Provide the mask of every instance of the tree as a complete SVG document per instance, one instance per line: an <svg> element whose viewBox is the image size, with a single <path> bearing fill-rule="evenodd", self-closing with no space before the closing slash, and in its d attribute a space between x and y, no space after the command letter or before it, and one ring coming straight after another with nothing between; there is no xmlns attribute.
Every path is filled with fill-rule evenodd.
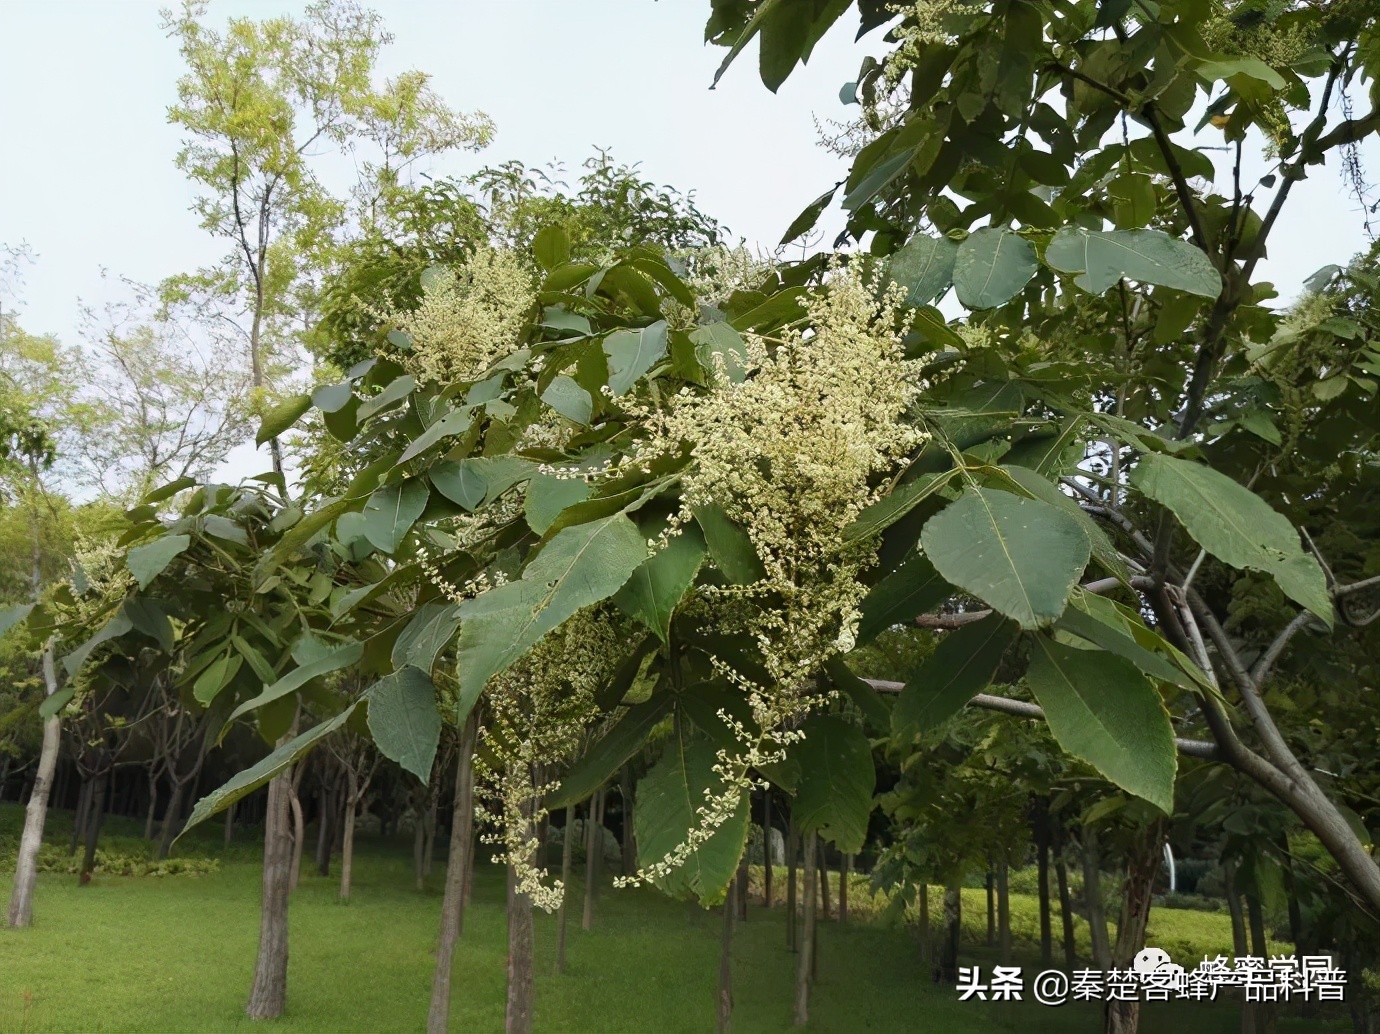
<svg viewBox="0 0 1380 1034"><path fill-rule="evenodd" d="M380 50L391 40L377 15L347 0L321 0L308 6L302 18L231 19L223 34L204 24L206 5L188 0L179 11L164 10L164 28L177 43L188 70L178 82L179 102L169 109L169 119L189 134L177 159L178 166L203 192L194 207L206 231L229 242L230 250L218 265L167 282L169 297L209 296L247 344L251 386L261 392L273 387L272 358L290 345L309 311L315 276L328 262L335 235L347 219L347 202L327 189L312 162L320 148L352 153L359 145L372 146L379 154L363 156L361 199L369 212L398 185L401 173L417 161L461 146L483 146L493 129L485 116L464 116L448 108L427 88L425 75L410 71L377 87L372 79ZM269 440L275 472L284 473L277 437Z"/></svg>

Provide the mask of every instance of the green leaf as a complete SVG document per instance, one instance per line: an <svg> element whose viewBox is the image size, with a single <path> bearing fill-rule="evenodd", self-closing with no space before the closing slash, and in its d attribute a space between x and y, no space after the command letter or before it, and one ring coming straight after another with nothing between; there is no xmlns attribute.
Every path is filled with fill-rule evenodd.
<svg viewBox="0 0 1380 1034"><path fill-rule="evenodd" d="M705 803L705 791L724 792L723 780L713 771L717 758L713 743L703 738L687 739L684 732L674 732L667 742L664 755L638 784L634 820L639 866L648 868L678 848L701 823L697 812ZM698 845L677 869L652 881L666 894L677 897L694 896L706 907L722 902L746 844L749 815L748 799L742 794L732 815L704 842Z"/></svg>
<svg viewBox="0 0 1380 1034"><path fill-rule="evenodd" d="M688 525L670 539L666 546L643 562L613 598L613 602L629 615L643 622L664 642L669 642L670 621L675 609L693 582L706 554L706 543L699 529L693 525Z"/></svg>
<svg viewBox="0 0 1380 1034"><path fill-rule="evenodd" d="M165 535L147 544L129 550L126 556L126 564L138 583L141 589L145 589L168 565L174 558L189 548L191 540L185 533L176 535Z"/></svg>
<svg viewBox="0 0 1380 1034"><path fill-rule="evenodd" d="M741 335L730 323L721 321L698 327L690 333L690 340L694 343L696 358L706 370L715 371L719 368L715 356L721 356L723 374L730 383L741 383L745 378L748 365L747 346Z"/></svg>
<svg viewBox="0 0 1380 1034"><path fill-rule="evenodd" d="M1142 456L1130 479L1145 495L1171 510L1191 536L1206 551L1231 567L1258 571L1271 575L1284 593L1331 626L1334 615L1325 575L1315 558L1303 551L1297 530L1284 516L1270 507L1264 500L1231 478L1201 463L1153 453Z"/></svg>
<svg viewBox="0 0 1380 1034"><path fill-rule="evenodd" d="M459 604L433 601L419 606L395 642L391 655L394 666L399 669L408 665L430 674L439 653L451 642L460 625Z"/></svg>
<svg viewBox="0 0 1380 1034"><path fill-rule="evenodd" d="M615 397L625 393L657 362L667 355L667 323L663 320L638 330L619 330L612 333L604 340L603 349L607 359L609 377L608 384Z"/></svg>
<svg viewBox="0 0 1380 1034"><path fill-rule="evenodd" d="M1045 262L1061 272L1081 274L1074 280L1078 286L1094 294L1101 294L1124 278L1174 289L1209 298L1216 298L1222 291L1221 277L1206 254L1195 246L1157 230L1144 229L1101 231L1089 231L1080 227L1066 227L1057 233L1046 249Z"/></svg>
<svg viewBox="0 0 1380 1034"><path fill-rule="evenodd" d="M1150 678L1169 683L1192 693L1213 692L1211 685L1201 672L1153 630L1140 621L1123 614L1115 603L1079 588L1071 595L1071 603L1054 628L1072 634L1129 661Z"/></svg>
<svg viewBox="0 0 1380 1034"><path fill-rule="evenodd" d="M927 522L922 532L922 547L937 571L952 584L972 594L1029 630L1054 622L1064 610L1070 592L1090 558L1090 541L1078 521L1060 508L1034 499L1023 499L1006 492L969 487L961 497Z"/></svg>
<svg viewBox="0 0 1380 1034"><path fill-rule="evenodd" d="M193 685L193 697L204 706L209 705L214 699L230 682L238 672L243 662L240 656L227 652L207 667L195 681Z"/></svg>
<svg viewBox="0 0 1380 1034"><path fill-rule="evenodd" d="M365 538L381 551L390 554L395 552L410 529L425 508L430 492L424 479L416 478L403 482L384 486L371 495L362 512L363 522L361 529Z"/></svg>
<svg viewBox="0 0 1380 1034"><path fill-rule="evenodd" d="M313 679L356 663L362 657L363 645L358 642L350 642L333 649L323 657L298 667L268 686L257 696L241 703L231 714L227 720L227 725L248 712L262 707L299 689Z"/></svg>
<svg viewBox="0 0 1380 1034"><path fill-rule="evenodd" d="M59 689L51 695L47 696L38 708L38 714L45 721L51 718L64 708L74 698L77 687L75 683L69 681L68 684Z"/></svg>
<svg viewBox="0 0 1380 1034"><path fill-rule="evenodd" d="M956 468L947 471L920 475L896 487L886 496L864 509L855 520L843 529L842 538L845 543L852 543L878 534L910 512L924 500L946 486L957 474Z"/></svg>
<svg viewBox="0 0 1380 1034"><path fill-rule="evenodd" d="M306 393L288 399L275 406L265 414L255 440L257 445L262 445L270 440L278 437L290 428L312 406L312 397Z"/></svg>
<svg viewBox="0 0 1380 1034"><path fill-rule="evenodd" d="M953 280L959 302L969 309L987 309L1002 304L1017 294L1034 275L1038 267L1033 246L1023 238L1010 231L985 226L975 231L958 246L953 271Z"/></svg>
<svg viewBox="0 0 1380 1034"><path fill-rule="evenodd" d="M230 806L256 790L303 756L319 741L345 724L357 706L356 702L331 720L314 726L276 749L252 767L239 773L210 794L198 801L178 839L206 819Z"/></svg>
<svg viewBox="0 0 1380 1034"><path fill-rule="evenodd" d="M1052 734L1063 750L1086 761L1116 785L1172 814L1177 757L1171 723L1158 694L1129 660L1103 651L1087 651L1067 647L1044 636L1037 636L1027 680L1044 711Z"/></svg>
<svg viewBox="0 0 1380 1034"><path fill-rule="evenodd" d="M462 604L459 649L459 675L462 693L476 699L490 677L506 669L546 634L582 608L607 598L619 590L647 556L645 541L633 521L621 512L605 518L566 528L557 533L525 567L521 578L490 590Z"/></svg>
<svg viewBox="0 0 1380 1034"><path fill-rule="evenodd" d="M963 626L945 635L936 650L907 681L891 714L892 734L907 743L918 735L933 731L955 714L975 695L991 684L1006 652L1019 635L1019 629L1014 623L995 613L975 623Z"/></svg>
<svg viewBox="0 0 1380 1034"><path fill-rule="evenodd" d="M840 182L810 203L792 222L783 235L779 245L784 247L796 241L814 227L820 216L832 201L842 183Z"/></svg>
<svg viewBox="0 0 1380 1034"><path fill-rule="evenodd" d="M854 854L862 850L865 843L875 787L876 773L869 741L860 728L834 716L817 714L807 719L802 728L805 738L790 751L798 759L801 773L791 816L801 831L818 833L845 854Z"/></svg>
<svg viewBox="0 0 1380 1034"><path fill-rule="evenodd" d="M34 608L34 604L22 604L7 608L0 612L0 636L4 635L13 627L27 618Z"/></svg>
<svg viewBox="0 0 1380 1034"><path fill-rule="evenodd" d="M570 260L571 246L569 235L563 226L551 225L543 228L535 234L532 240L532 248L533 256L542 269L548 272Z"/></svg>
<svg viewBox="0 0 1380 1034"><path fill-rule="evenodd" d="M760 560L746 531L732 521L718 505L712 502L694 508L694 516L703 534L714 563L732 584L743 585L759 581L765 573Z"/></svg>
<svg viewBox="0 0 1380 1034"><path fill-rule="evenodd" d="M955 265L960 245L947 237L934 237L919 233L888 259L887 274L891 280L907 289L906 304L913 307L928 305L943 294L953 282Z"/></svg>
<svg viewBox="0 0 1380 1034"><path fill-rule="evenodd" d="M923 552L917 550L908 554L895 569L877 582L862 601L857 643L862 646L893 625L909 623L918 615L932 609L954 593L954 589L935 569Z"/></svg>
<svg viewBox="0 0 1380 1034"><path fill-rule="evenodd" d="M562 374L554 378L540 396L541 400L562 416L579 424L589 424L593 411L593 397L570 376Z"/></svg>
<svg viewBox="0 0 1380 1034"><path fill-rule="evenodd" d="M1251 56L1241 55L1237 56L1223 56L1212 59L1192 61L1192 68L1208 82L1227 80L1239 74L1258 80L1266 85L1272 90L1285 90L1287 85L1286 80L1280 74L1259 58Z"/></svg>
<svg viewBox="0 0 1380 1034"><path fill-rule="evenodd" d="M647 700L628 709L609 730L576 761L562 779L559 787L543 802L546 810L553 810L587 799L636 753L644 746L651 732L670 711L675 699L674 693L655 693Z"/></svg>
<svg viewBox="0 0 1380 1034"><path fill-rule="evenodd" d="M393 380L379 393L362 402L357 410L357 420L361 423L373 415L386 409L404 399L416 389L416 380L411 375L402 375Z"/></svg>
<svg viewBox="0 0 1380 1034"><path fill-rule="evenodd" d="M543 535L559 515L567 508L587 499L592 491L591 486L583 478L561 477L549 474L536 474L531 478L524 501L524 514L529 526L539 535Z"/></svg>
<svg viewBox="0 0 1380 1034"><path fill-rule="evenodd" d="M488 490L488 483L481 470L470 463L451 461L442 461L432 466L428 474L433 485L443 496L467 510L473 511L481 505Z"/></svg>
<svg viewBox="0 0 1380 1034"><path fill-rule="evenodd" d="M1080 524L1090 541L1092 556L1106 571L1129 585L1130 573L1120 555L1104 530L1083 511L1076 501L1066 494L1054 483L1027 467L1003 465L999 468L1030 496L1057 507L1070 515Z"/></svg>
<svg viewBox="0 0 1380 1034"><path fill-rule="evenodd" d="M432 424L407 447L399 456L395 465L404 463L425 451L443 438L465 432L469 429L473 420L473 407L465 406L447 413Z"/></svg>
<svg viewBox="0 0 1380 1034"><path fill-rule="evenodd" d="M311 403L324 414L335 413L347 404L353 396L353 384L348 381L340 383L320 386L311 393Z"/></svg>
<svg viewBox="0 0 1380 1034"><path fill-rule="evenodd" d="M441 720L436 707L436 688L425 672L409 665L385 677L373 685L367 693L368 705L367 722L375 743L382 754L416 776L424 784L429 782L441 732Z"/></svg>
<svg viewBox="0 0 1380 1034"><path fill-rule="evenodd" d="M906 148L901 151L876 162L856 186L845 195L842 205L846 211L855 212L882 190L910 165L915 156L914 148Z"/></svg>
<svg viewBox="0 0 1380 1034"><path fill-rule="evenodd" d="M165 610L159 602L150 598L135 597L126 599L122 607L124 613L129 617L134 628L155 640L166 653L173 649L175 633L171 622Z"/></svg>
<svg viewBox="0 0 1380 1034"><path fill-rule="evenodd" d="M842 657L836 655L826 660L824 666L834 684L846 693L865 718L869 726L880 732L891 728L891 711L875 689L854 673Z"/></svg>

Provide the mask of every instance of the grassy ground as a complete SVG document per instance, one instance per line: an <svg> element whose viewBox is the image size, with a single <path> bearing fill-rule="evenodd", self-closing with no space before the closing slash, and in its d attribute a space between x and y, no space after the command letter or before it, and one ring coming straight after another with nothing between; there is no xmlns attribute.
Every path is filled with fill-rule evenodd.
<svg viewBox="0 0 1380 1034"><path fill-rule="evenodd" d="M84 889L64 872L41 876L33 930L0 932L0 1031L224 1031L250 1028L241 1011L252 969L257 933L258 874L248 842L223 859L218 871L198 876L98 877ZM273 1031L420 1031L426 1015L439 901L439 872L426 892L413 891L406 845L364 842L359 853L352 904L336 903L336 881L306 873L291 906L292 947L287 1017L266 1026ZM555 972L555 917L539 917L537 929L537 1030L569 1032L697 1032L712 1030L720 917L649 893L603 888L591 932L571 924L568 973ZM812 997L811 1030L837 1032L1014 1032L1044 1034L1100 1030L1098 1007L1085 1005L1051 1008L1029 1003L958 1002L952 988L935 986L920 976L912 932L860 921L821 926L821 975ZM453 1031L502 1030L505 952L501 878L487 865L478 874L475 898L455 959ZM735 1030L743 1034L789 1031L793 956L784 948L784 912L756 908L735 935ZM1142 1027L1148 1034L1234 1034L1239 1023L1233 1003L1179 1004L1151 1008ZM1219 918L1208 913L1165 911L1155 925L1193 930L1198 938ZM11 832L19 817L14 805L0 806L0 834ZM1020 935L1034 903L1019 896L1013 902ZM115 823L111 847L124 852L139 848ZM1323 1031L1323 1024L1284 1020L1280 1032ZM964 903L972 924L982 919L981 891ZM974 946L967 961L990 966L995 960L990 950ZM217 854L212 831L186 853ZM56 814L52 830L57 838L70 818ZM0 894L8 898L10 873L0 876ZM1022 946L1028 974L1040 967ZM863 903L860 884L853 894L855 908Z"/></svg>

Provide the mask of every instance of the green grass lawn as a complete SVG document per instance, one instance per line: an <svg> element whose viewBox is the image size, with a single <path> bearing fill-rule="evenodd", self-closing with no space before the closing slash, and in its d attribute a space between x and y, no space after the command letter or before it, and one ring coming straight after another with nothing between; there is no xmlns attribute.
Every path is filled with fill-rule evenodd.
<svg viewBox="0 0 1380 1034"><path fill-rule="evenodd" d="M413 890L407 845L364 841L358 855L352 903L336 902L336 881L306 872L291 905L292 945L287 1016L271 1024L253 1025L242 1016L257 940L258 873L251 841L235 847L215 872L199 876L117 877L100 875L84 889L67 873L41 875L32 930L0 930L0 1031L218 1031L268 1027L274 1031L415 1031L424 1028L441 891L439 870L426 893ZM555 972L555 918L539 915L537 929L537 1029L556 1032L700 1032L712 1030L720 916L646 892L602 889L592 932L579 930L577 909L570 932L568 972ZM846 926L830 922L821 926L821 974L812 996L812 1031L1041 1033L1100 1030L1099 1007L957 1001L953 988L933 985L921 974L913 932L861 919ZM455 963L453 1031L502 1031L505 951L501 872L482 866ZM785 949L784 912L756 907L735 934L735 1030L740 1033L789 1031L794 956ZM1226 1003L1150 1007L1141 1028L1148 1032L1227 1034L1238 1029L1237 1007ZM1163 910L1151 929L1183 927L1199 939L1231 935L1223 915ZM964 900L973 942L981 940L981 891ZM15 805L0 806L0 835L12 832L20 817ZM134 851L139 844L112 821L112 849ZM1034 902L1017 895L1015 930L1022 936ZM213 829L183 853L219 854ZM992 965L994 953L979 946L964 949L970 963ZM1283 1033L1330 1029L1285 1018ZM1024 942L1019 960L1030 973L1040 968ZM55 812L52 833L58 840L71 818ZM6 867L0 889L7 900L12 875Z"/></svg>

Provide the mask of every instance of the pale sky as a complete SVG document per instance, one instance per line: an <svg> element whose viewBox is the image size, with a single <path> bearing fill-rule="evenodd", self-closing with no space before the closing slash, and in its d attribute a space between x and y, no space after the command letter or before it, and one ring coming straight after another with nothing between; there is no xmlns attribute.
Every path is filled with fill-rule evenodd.
<svg viewBox="0 0 1380 1034"><path fill-rule="evenodd" d="M847 118L837 90L854 77L863 54L880 46L878 33L855 45L854 26L841 21L816 49L813 59L773 96L757 78L755 43L712 92L707 88L724 51L701 43L709 0L375 0L395 42L383 53L382 73L416 68L433 75L433 88L454 107L487 112L497 124L496 140L486 151L447 159L432 171L462 173L515 158L534 165L558 158L573 172L598 144L623 162L640 162L647 177L695 193L700 207L750 242L771 246L800 209L847 172L844 163L818 147L813 118ZM188 208L192 191L173 164L180 132L165 121L181 66L175 45L159 31L159 3L142 0L0 0L0 244L28 243L40 257L27 273L20 319L26 329L76 342L77 300L103 301L100 268L149 283L215 260L224 249L200 230ZM1289 299L1309 273L1329 262L1343 263L1366 244L1355 200L1347 197L1334 162L1297 187L1261 268ZM296 14L303 5L272 0L213 0L210 16Z"/></svg>

